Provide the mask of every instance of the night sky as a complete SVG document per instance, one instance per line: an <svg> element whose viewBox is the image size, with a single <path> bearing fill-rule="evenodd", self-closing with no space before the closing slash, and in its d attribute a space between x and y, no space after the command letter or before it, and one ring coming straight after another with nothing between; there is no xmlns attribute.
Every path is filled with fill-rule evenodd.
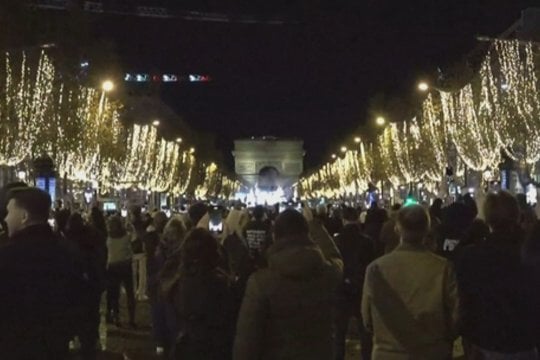
<svg viewBox="0 0 540 360"><path fill-rule="evenodd" d="M100 36L113 39L126 70L146 72L156 70L166 73L200 73L212 75L214 82L210 84L162 86L162 97L196 130L218 134L216 147L227 154L228 165L232 168L232 140L240 137L270 135L305 139L307 168L315 166L326 160L331 152L362 123L370 119L368 104L377 93L390 97L411 96L420 77L452 64L477 45L476 35L497 36L519 19L521 10L539 2L499 0L339 1L294 0L277 2L271 7L268 2L254 1L227 7L227 2L150 1L145 4L167 5L173 8L225 11L240 11L266 16L281 14L282 19L295 19L295 23L283 25L237 24L148 19L131 17L104 17L96 23L96 31Z"/></svg>

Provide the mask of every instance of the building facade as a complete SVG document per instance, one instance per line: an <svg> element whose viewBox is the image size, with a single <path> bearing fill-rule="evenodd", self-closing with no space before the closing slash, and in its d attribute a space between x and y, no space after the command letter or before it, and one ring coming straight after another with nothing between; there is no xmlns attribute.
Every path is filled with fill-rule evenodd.
<svg viewBox="0 0 540 360"><path fill-rule="evenodd" d="M261 138L256 138L236 140L233 154L235 161L235 171L238 177L245 185L251 189L256 189L269 192L275 191L281 188L286 195L290 195L292 186L297 182L303 171L303 161L305 153L303 146L303 141L290 139L280 139L272 137L263 137Z"/></svg>

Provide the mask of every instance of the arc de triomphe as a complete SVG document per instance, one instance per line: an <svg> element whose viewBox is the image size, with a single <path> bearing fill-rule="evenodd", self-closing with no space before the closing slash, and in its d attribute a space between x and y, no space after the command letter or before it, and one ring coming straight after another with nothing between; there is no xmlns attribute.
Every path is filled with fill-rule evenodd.
<svg viewBox="0 0 540 360"><path fill-rule="evenodd" d="M234 141L235 147L233 154L235 161L235 171L239 178L247 185L252 188L257 185L262 190L273 191L279 186L287 192L298 180L303 171L303 160L305 153L303 146L303 141L299 140L285 139L280 139L272 137L264 137L260 138L243 139Z"/></svg>

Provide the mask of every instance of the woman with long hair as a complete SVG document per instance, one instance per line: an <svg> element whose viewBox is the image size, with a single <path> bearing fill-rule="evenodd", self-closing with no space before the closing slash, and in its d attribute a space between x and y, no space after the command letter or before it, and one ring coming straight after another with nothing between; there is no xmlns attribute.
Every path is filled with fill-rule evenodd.
<svg viewBox="0 0 540 360"><path fill-rule="evenodd" d="M176 344L175 355L177 359L188 360L217 360L230 359L234 325L233 308L233 299L227 275L219 268L220 258L218 241L207 229L196 228L188 234L180 250L181 261L178 280L171 295L178 323L179 333Z"/></svg>
<svg viewBox="0 0 540 360"><path fill-rule="evenodd" d="M107 244L108 255L107 260L107 276L108 280L107 299L107 321L110 323L114 322L118 326L120 325L119 316L119 306L120 286L123 285L126 291L130 326L135 328L135 303L132 264L133 253L132 248L132 235L127 233L122 220L120 216L113 216L108 219L107 228L108 233Z"/></svg>

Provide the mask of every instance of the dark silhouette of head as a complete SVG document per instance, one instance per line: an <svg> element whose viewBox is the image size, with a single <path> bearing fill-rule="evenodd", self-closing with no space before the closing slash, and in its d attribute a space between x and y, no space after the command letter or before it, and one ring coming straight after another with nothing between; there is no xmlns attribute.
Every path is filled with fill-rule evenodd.
<svg viewBox="0 0 540 360"><path fill-rule="evenodd" d="M181 247L182 269L188 273L199 272L206 272L214 270L218 266L220 258L218 243L216 239L208 230L200 228L196 228L188 233Z"/></svg>
<svg viewBox="0 0 540 360"><path fill-rule="evenodd" d="M107 222L107 227L108 233L111 238L120 238L126 235L126 230L124 226L123 221L121 217L117 215L116 215L109 217L109 218Z"/></svg>
<svg viewBox="0 0 540 360"><path fill-rule="evenodd" d="M253 215L254 219L259 221L263 219L265 214L265 210L263 206L258 205L258 206L255 207L253 211Z"/></svg>
<svg viewBox="0 0 540 360"><path fill-rule="evenodd" d="M494 232L502 232L515 231L515 230L519 223L520 215L520 210L517 199L511 194L505 191L499 191L501 192L489 194L486 199L484 205L484 211L486 222Z"/></svg>
<svg viewBox="0 0 540 360"><path fill-rule="evenodd" d="M56 231L60 233L64 233L66 229L67 224L71 214L69 210L65 209L62 209L55 212L54 217L56 225Z"/></svg>
<svg viewBox="0 0 540 360"><path fill-rule="evenodd" d="M202 218L207 212L208 210L207 206L203 203L197 203L195 204L194 204L189 208L188 213L191 223L193 227L197 226L197 225Z"/></svg>
<svg viewBox="0 0 540 360"><path fill-rule="evenodd" d="M0 227L4 229L5 225L4 219L7 215L7 211L8 195L11 189L27 187L29 186L26 183L22 182L14 182L6 184L3 188L0 189Z"/></svg>
<svg viewBox="0 0 540 360"><path fill-rule="evenodd" d="M274 235L276 243L285 241L291 238L307 237L309 233L309 227L307 222L303 215L297 211L292 209L287 209L278 216L275 223L274 230Z"/></svg>
<svg viewBox="0 0 540 360"><path fill-rule="evenodd" d="M38 188L32 187L20 187L18 188L12 188L7 195L7 213L5 220L10 236L19 231L31 225L40 224L47 224L51 207L51 199L48 193Z"/></svg>
<svg viewBox="0 0 540 360"><path fill-rule="evenodd" d="M343 209L343 220L348 222L350 223L354 223L358 222L359 218L359 215L358 210L352 207L347 207Z"/></svg>

